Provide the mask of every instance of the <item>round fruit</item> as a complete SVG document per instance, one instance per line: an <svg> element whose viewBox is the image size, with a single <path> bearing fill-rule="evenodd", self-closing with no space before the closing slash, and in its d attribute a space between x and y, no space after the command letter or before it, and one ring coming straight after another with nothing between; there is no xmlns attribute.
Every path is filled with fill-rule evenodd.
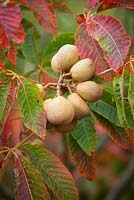
<svg viewBox="0 0 134 200"><path fill-rule="evenodd" d="M49 104L52 100L52 98L48 98L50 99L46 99L43 103L44 110L47 111L48 110L48 106Z"/></svg>
<svg viewBox="0 0 134 200"><path fill-rule="evenodd" d="M71 68L73 64L77 62L79 59L78 51L75 45L65 44L67 45L62 46L57 53L57 54L54 55L51 61L51 65L54 72L59 74L61 71L62 70L67 70Z"/></svg>
<svg viewBox="0 0 134 200"><path fill-rule="evenodd" d="M73 105L70 102L70 101L61 96L59 96L54 98L49 102L48 103L46 107L47 118L49 122L56 125L63 124L68 124L73 120L74 116L74 111L75 113Z"/></svg>
<svg viewBox="0 0 134 200"><path fill-rule="evenodd" d="M75 128L77 124L77 120L73 120L73 121L66 125L59 125L55 126L55 128L58 132L65 133L71 132L74 128L75 130Z"/></svg>
<svg viewBox="0 0 134 200"><path fill-rule="evenodd" d="M60 74L61 70L61 69L58 57L57 58L57 54L56 54L52 57L51 64L53 70L56 74Z"/></svg>
<svg viewBox="0 0 134 200"><path fill-rule="evenodd" d="M81 119L89 115L89 108L85 101L76 93L73 93L68 96L68 100L73 104L75 110L75 114L74 119Z"/></svg>
<svg viewBox="0 0 134 200"><path fill-rule="evenodd" d="M103 94L103 90L102 86L92 81L84 81L86 82L79 83L77 86L76 90L79 95L85 100L89 102L94 102L98 100Z"/></svg>
<svg viewBox="0 0 134 200"><path fill-rule="evenodd" d="M79 82L85 81L90 79L94 75L96 70L96 66L93 63L91 59L87 58L86 58L84 59L83 59L79 61L73 65L70 71L73 79Z"/></svg>
<svg viewBox="0 0 134 200"><path fill-rule="evenodd" d="M38 83L36 84L40 91L40 97L43 99L46 95L46 91L44 90L42 85Z"/></svg>

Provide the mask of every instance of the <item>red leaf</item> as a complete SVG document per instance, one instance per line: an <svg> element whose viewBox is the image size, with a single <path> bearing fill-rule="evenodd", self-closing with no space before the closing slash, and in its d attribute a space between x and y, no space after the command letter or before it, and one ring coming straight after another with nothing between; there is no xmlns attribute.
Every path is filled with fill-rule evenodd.
<svg viewBox="0 0 134 200"><path fill-rule="evenodd" d="M104 0L102 4L100 6L98 10L98 12L101 11L108 9L114 8L117 7L123 7L131 9L134 9L134 0Z"/></svg>
<svg viewBox="0 0 134 200"><path fill-rule="evenodd" d="M76 166L83 176L89 180L92 181L96 178L96 170L94 160L94 151L91 156L87 156L87 153L86 155L84 151L83 153L83 151L77 143L75 139L71 136L71 133L69 136L69 148L71 156L74 161L76 165Z"/></svg>
<svg viewBox="0 0 134 200"><path fill-rule="evenodd" d="M123 66L124 60L126 58L131 42L130 38L127 34L126 31L120 22L115 18L111 16L94 16L96 17L88 18L87 19L87 30L89 35L98 42L103 51L105 58L109 64L111 68L113 68L115 71L117 67L122 66Z"/></svg>
<svg viewBox="0 0 134 200"><path fill-rule="evenodd" d="M101 0L88 0L88 5L89 9L91 9L95 7L95 5Z"/></svg>
<svg viewBox="0 0 134 200"><path fill-rule="evenodd" d="M24 40L24 32L23 28L20 24L22 17L20 10L17 6L10 4L5 7L0 5L0 34L2 31L3 39L3 40L6 39L6 43L5 41L1 41L5 44L4 48L10 47L9 46L7 38L9 37L13 39L12 40L16 43L22 43Z"/></svg>
<svg viewBox="0 0 134 200"><path fill-rule="evenodd" d="M49 32L54 35L55 34L57 34L57 26L55 13L53 8L52 4L48 2L45 0L18 0L16 1L20 2L27 7L34 11L34 12L37 16L37 19L40 24L44 27L47 32Z"/></svg>
<svg viewBox="0 0 134 200"><path fill-rule="evenodd" d="M94 64L98 65L97 66L97 73L98 73L105 70L109 68L109 66L103 54L103 52L97 41L94 40L88 33L84 24L83 26L79 26L78 31L77 29L75 43L78 49L80 57L83 59L84 58L89 58L93 60Z"/></svg>
<svg viewBox="0 0 134 200"><path fill-rule="evenodd" d="M57 9L63 12L66 12L72 14L72 12L70 8L68 7L69 6L64 3L59 2L61 3L56 3L55 6Z"/></svg>
<svg viewBox="0 0 134 200"><path fill-rule="evenodd" d="M104 118L100 116L94 112L95 113L93 113L96 118L100 124L104 129L110 138L121 148L125 150L127 150L133 153L134 151L134 130L130 129L125 130L124 128L116 126L112 124L107 120Z"/></svg>
<svg viewBox="0 0 134 200"><path fill-rule="evenodd" d="M8 57L12 64L15 65L16 63L16 57L17 51L15 47L14 47L12 43L9 44L11 45L9 50L8 53Z"/></svg>
<svg viewBox="0 0 134 200"><path fill-rule="evenodd" d="M4 96L5 100L3 109L1 114L0 123L0 134L1 138L4 143L7 143L9 138L11 134L11 126L12 112L11 110L14 103L16 92L16 90L14 85L14 81L11 81L6 91L6 95ZM3 82L3 88L5 87Z"/></svg>
<svg viewBox="0 0 134 200"><path fill-rule="evenodd" d="M5 145L6 144L7 144L9 138L12 133L12 111L10 111L8 115L8 117L4 125L1 135L1 139Z"/></svg>

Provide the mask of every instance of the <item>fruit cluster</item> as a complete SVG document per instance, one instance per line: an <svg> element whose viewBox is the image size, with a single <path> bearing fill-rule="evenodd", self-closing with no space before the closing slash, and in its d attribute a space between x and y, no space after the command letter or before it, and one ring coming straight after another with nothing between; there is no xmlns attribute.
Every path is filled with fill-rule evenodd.
<svg viewBox="0 0 134 200"><path fill-rule="evenodd" d="M96 70L96 66L93 63L91 59L87 58L80 60L77 48L73 45L67 44L60 48L58 52L54 55L51 61L51 66L54 72L59 75L59 81L56 83L54 83L57 92L55 98L49 98L44 101L44 108L46 112L48 122L53 125L58 132L69 132L73 130L77 124L77 120L79 120L89 115L89 107L86 102L94 102L101 98L103 91L102 86L90 80L95 74ZM70 94L65 99L64 95L64 91L68 90ZM49 84L52 85L54 84Z"/></svg>

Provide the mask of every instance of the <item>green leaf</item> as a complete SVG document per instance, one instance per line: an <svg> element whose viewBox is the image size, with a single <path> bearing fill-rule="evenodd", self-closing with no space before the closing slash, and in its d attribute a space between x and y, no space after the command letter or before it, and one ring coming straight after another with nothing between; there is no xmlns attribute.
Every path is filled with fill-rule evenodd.
<svg viewBox="0 0 134 200"><path fill-rule="evenodd" d="M94 160L94 156L93 152L91 156L88 156L81 148L76 141L72 136L70 133L68 136L68 144L70 153L75 164L78 169L83 176L90 181L93 181L96 177L96 172Z"/></svg>
<svg viewBox="0 0 134 200"><path fill-rule="evenodd" d="M23 150L24 151L31 157L33 166L36 168L43 178L45 183L48 187L54 194L58 199L59 200L67 199L72 200L78 200L78 195L77 190L74 183L72 176L70 173L56 156L52 153L42 146L26 144L22 146Z"/></svg>
<svg viewBox="0 0 134 200"><path fill-rule="evenodd" d="M32 164L30 160L30 159L20 155L16 158L14 167L15 181L15 196L16 200L50 200L50 197L46 187L44 183L44 181L42 177L36 169Z"/></svg>
<svg viewBox="0 0 134 200"><path fill-rule="evenodd" d="M34 64L35 65L37 65L39 63L38 52L37 47L37 43L34 35L34 31L32 29L30 30L26 33L25 41L22 45L22 50L24 57L25 55L26 60Z"/></svg>
<svg viewBox="0 0 134 200"><path fill-rule="evenodd" d="M117 126L115 126L115 125L111 123L106 119L94 112L93 113L95 117L101 125L102 125L106 132L113 141L120 147L131 152L134 152L134 133L133 129L125 129L121 127Z"/></svg>
<svg viewBox="0 0 134 200"><path fill-rule="evenodd" d="M128 95L128 99L131 109L132 114L133 116L133 120L134 118L134 74L130 74L129 86Z"/></svg>
<svg viewBox="0 0 134 200"><path fill-rule="evenodd" d="M92 110L94 111L103 117L107 119L112 123L118 126L120 125L116 109L110 105L106 102L103 101L103 100L99 100L94 103L90 104L89 105L91 109Z"/></svg>
<svg viewBox="0 0 134 200"><path fill-rule="evenodd" d="M44 52L43 55L42 59L43 71L47 73L55 78L57 78L57 75L52 71L51 66L51 60L54 54L58 53L57 52L60 48L61 47L66 44L74 44L74 33L63 33L59 35L53 40L49 43Z"/></svg>
<svg viewBox="0 0 134 200"><path fill-rule="evenodd" d="M117 110L118 116L120 123L121 126L124 127L126 126L124 118L124 113L122 109L122 100L120 86L120 77L118 76L116 76L113 81L114 98L115 100Z"/></svg>
<svg viewBox="0 0 134 200"><path fill-rule="evenodd" d="M96 149L96 142L97 138L96 135L96 131L94 127L94 122L91 116L90 114L90 116L83 119L79 121L77 126L72 133L71 133L73 137L77 142L82 149L87 155L91 155L92 151L95 151Z"/></svg>
<svg viewBox="0 0 134 200"><path fill-rule="evenodd" d="M124 69L122 75L115 78L114 81L117 83L113 84L113 87L115 91L115 99L117 107L118 117L119 117L121 126L125 128L134 128L134 123L133 116L131 112L131 108L127 98L128 98L128 92L130 76L130 72ZM116 78L116 82L115 80ZM118 83L118 87L117 85Z"/></svg>
<svg viewBox="0 0 134 200"><path fill-rule="evenodd" d="M23 115L24 124L25 126L36 134L37 134L41 137L43 137L45 136L46 128L46 115L43 106L43 100L39 98L40 96L40 91L38 87L33 83L31 81L25 80L23 82L22 81L18 87L18 101L20 108L21 111Z"/></svg>
<svg viewBox="0 0 134 200"><path fill-rule="evenodd" d="M6 80L0 83L0 133L2 132L3 128L7 118L8 118L9 111L10 111L14 102L15 92L14 83L15 82L10 80Z"/></svg>

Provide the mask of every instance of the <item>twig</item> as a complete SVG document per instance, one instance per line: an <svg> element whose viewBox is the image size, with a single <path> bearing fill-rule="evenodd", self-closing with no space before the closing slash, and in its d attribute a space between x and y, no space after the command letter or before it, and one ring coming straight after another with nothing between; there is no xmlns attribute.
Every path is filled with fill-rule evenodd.
<svg viewBox="0 0 134 200"><path fill-rule="evenodd" d="M97 76L101 76L110 72L114 70L111 68L109 69L108 69L97 74Z"/></svg>

